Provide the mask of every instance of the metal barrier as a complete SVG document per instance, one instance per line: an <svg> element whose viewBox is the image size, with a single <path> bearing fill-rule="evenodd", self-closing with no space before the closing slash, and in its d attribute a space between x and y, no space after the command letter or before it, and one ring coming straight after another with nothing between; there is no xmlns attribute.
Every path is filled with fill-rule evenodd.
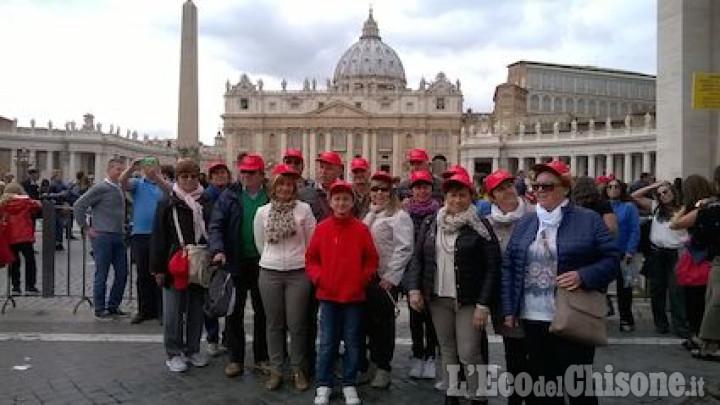
<svg viewBox="0 0 720 405"><path fill-rule="evenodd" d="M57 206L47 199L42 199L41 235L39 241L41 261L41 266L37 270L39 276L41 294L41 298L64 297L77 297L78 301L73 307L73 314L76 314L82 304L87 303L89 307L93 308L93 301L88 294L87 284L89 275L87 267L89 258L92 254L88 248L88 238L82 231L79 242L81 243L81 253L80 280L75 280L78 275L74 270L75 253L73 246L76 239L72 230L75 225L71 207L65 206ZM65 279L63 284L56 284L60 270L57 265L63 259L57 256L56 247L58 243L56 236L58 215L63 215L66 221L73 221L68 224L61 221L62 231L62 241L65 257ZM134 258L131 252L129 241L126 237L126 250L128 269L123 301L128 302L133 301L133 272ZM19 299L11 291L11 277L8 265L7 285L3 304L0 310L0 314L5 314L7 307L17 308ZM64 291L58 291L56 287L64 285ZM75 285L78 281L82 284L79 289ZM118 273L114 273L112 277L116 277Z"/></svg>

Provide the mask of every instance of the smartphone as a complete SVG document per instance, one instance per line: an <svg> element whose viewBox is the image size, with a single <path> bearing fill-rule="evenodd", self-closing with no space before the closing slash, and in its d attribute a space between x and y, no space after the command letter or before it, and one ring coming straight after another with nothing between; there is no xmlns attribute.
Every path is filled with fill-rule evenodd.
<svg viewBox="0 0 720 405"><path fill-rule="evenodd" d="M159 161L157 158L153 157L144 157L146 158L142 158L140 161L141 166L155 166L159 165Z"/></svg>

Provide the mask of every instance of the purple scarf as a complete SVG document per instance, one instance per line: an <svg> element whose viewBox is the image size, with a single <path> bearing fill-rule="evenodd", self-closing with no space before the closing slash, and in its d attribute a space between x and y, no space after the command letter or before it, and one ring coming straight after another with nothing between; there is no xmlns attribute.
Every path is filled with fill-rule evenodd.
<svg viewBox="0 0 720 405"><path fill-rule="evenodd" d="M431 199L425 202L409 201L407 205L407 210L410 215L414 217L424 217L431 214L435 213L440 209L440 205L435 199Z"/></svg>

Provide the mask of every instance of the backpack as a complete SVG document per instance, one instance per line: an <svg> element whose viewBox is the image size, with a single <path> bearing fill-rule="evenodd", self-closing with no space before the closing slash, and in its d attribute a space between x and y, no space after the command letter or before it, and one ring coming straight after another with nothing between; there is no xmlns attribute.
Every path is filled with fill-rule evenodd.
<svg viewBox="0 0 720 405"><path fill-rule="evenodd" d="M204 309L207 316L213 318L217 318L229 316L233 314L236 300L236 289L231 274L224 269L218 268L213 272L209 282L207 298Z"/></svg>
<svg viewBox="0 0 720 405"><path fill-rule="evenodd" d="M693 245L699 248L707 250L708 254L708 261L720 253L720 202L714 201L699 209L695 223L691 231L691 236Z"/></svg>

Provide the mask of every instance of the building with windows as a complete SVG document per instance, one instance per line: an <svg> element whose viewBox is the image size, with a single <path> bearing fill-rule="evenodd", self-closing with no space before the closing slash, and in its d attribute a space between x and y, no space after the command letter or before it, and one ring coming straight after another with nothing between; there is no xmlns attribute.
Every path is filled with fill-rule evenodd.
<svg viewBox="0 0 720 405"><path fill-rule="evenodd" d="M655 172L656 133L655 124L655 77L647 74L598 67L565 65L537 62L520 61L509 65L507 82L497 86L494 97L495 106L492 114L474 114L469 112L464 115L461 133L460 162L471 171L488 173L502 167L515 171L529 169L534 163L555 159L563 160L570 164L573 174L594 176L610 174L630 182L642 172Z"/></svg>
<svg viewBox="0 0 720 405"><path fill-rule="evenodd" d="M83 171L96 179L104 179L108 160L112 158L124 159L128 165L136 158L151 156L158 157L163 164L174 164L177 159L176 139L152 139L147 135L139 136L136 131L127 130L121 135L121 128L113 125L103 128L103 124L95 123L93 114L86 114L82 125L78 125L73 121L66 122L64 127L56 128L51 120L46 127L36 126L36 120L32 119L29 126L22 126L15 120L0 117L0 175L8 172L23 180L29 168L36 168L40 173L42 178L50 178L53 170L61 170L66 180L74 179L76 172ZM205 165L211 160L218 158L223 147L224 138L217 136L215 146L200 146L201 163Z"/></svg>
<svg viewBox="0 0 720 405"><path fill-rule="evenodd" d="M280 89L265 89L261 78L254 82L244 73L237 84L226 83L223 129L226 140L226 160L233 161L240 152L256 152L262 154L271 165L279 160L285 148L301 149L306 157L306 176L314 177L315 169L314 155L323 150L333 150L341 154L346 162L359 155L369 159L373 170L385 169L399 176L405 172L404 160L406 149L413 147L426 148L431 156L442 155L451 163L457 162L463 102L459 79L453 83L442 73L438 73L432 81L421 80L416 90L408 87L403 64L395 50L382 41L371 10L358 41L350 46L337 62L333 77L320 84L314 79L305 79L301 89L289 89L284 79Z"/></svg>

